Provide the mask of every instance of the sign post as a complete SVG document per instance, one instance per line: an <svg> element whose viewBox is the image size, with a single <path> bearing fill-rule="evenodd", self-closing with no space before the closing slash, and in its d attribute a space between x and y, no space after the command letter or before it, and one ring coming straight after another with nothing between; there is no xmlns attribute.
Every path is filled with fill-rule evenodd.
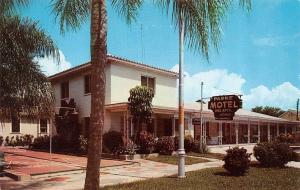
<svg viewBox="0 0 300 190"><path fill-rule="evenodd" d="M209 102L208 103L208 109L210 109L214 112L214 116L216 120L233 120L235 113L238 109L242 108L242 100L236 95L224 95L220 96L215 96L211 97Z"/></svg>

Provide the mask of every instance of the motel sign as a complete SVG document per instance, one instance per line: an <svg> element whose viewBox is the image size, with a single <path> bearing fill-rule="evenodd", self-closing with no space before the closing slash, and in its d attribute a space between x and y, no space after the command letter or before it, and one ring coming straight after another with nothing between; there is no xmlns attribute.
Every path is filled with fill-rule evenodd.
<svg viewBox="0 0 300 190"><path fill-rule="evenodd" d="M214 116L216 120L233 120L234 115L237 110L241 108L242 108L242 101L238 96L234 95L224 95L220 96L215 96L211 97L209 102L208 103L208 109L210 109L214 112Z"/></svg>

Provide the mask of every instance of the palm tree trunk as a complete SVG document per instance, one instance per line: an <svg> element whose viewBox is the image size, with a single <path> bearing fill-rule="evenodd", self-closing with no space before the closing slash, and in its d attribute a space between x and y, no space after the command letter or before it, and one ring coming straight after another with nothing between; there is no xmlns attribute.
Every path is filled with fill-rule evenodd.
<svg viewBox="0 0 300 190"><path fill-rule="evenodd" d="M91 95L91 125L89 129L88 155L85 184L84 190L95 190L100 189L100 165L102 149L102 133L104 125L104 116L105 94L105 78L106 80L105 68L107 61L107 23L106 0L92 0L91 7L91 62L92 66Z"/></svg>

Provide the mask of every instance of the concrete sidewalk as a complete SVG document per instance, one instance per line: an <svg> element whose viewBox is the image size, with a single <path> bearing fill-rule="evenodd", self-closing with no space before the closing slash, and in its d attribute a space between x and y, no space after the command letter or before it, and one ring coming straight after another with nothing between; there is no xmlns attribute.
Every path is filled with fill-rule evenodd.
<svg viewBox="0 0 300 190"><path fill-rule="evenodd" d="M126 183L153 178L176 175L177 173L177 166L173 165L150 161L141 159L136 161L140 163L140 164L122 166L110 167L101 169L101 186L114 185L124 183ZM24 189L41 190L45 189L49 190L53 189L54 190L73 190L82 189L84 184L85 176L85 172L74 172L76 173L69 172L71 173L57 174L52 174L40 176L35 176L29 181L18 182L10 180L6 178L0 178L0 187L3 189ZM222 166L223 162L219 160L214 161L186 166L186 171L193 171L201 169L214 167L218 167Z"/></svg>

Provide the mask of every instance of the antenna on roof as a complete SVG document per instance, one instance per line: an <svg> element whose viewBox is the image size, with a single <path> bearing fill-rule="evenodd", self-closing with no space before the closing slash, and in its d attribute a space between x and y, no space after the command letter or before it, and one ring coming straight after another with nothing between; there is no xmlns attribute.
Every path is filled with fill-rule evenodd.
<svg viewBox="0 0 300 190"><path fill-rule="evenodd" d="M140 30L141 44L141 62L144 63L145 52L143 40L143 24L141 24Z"/></svg>

